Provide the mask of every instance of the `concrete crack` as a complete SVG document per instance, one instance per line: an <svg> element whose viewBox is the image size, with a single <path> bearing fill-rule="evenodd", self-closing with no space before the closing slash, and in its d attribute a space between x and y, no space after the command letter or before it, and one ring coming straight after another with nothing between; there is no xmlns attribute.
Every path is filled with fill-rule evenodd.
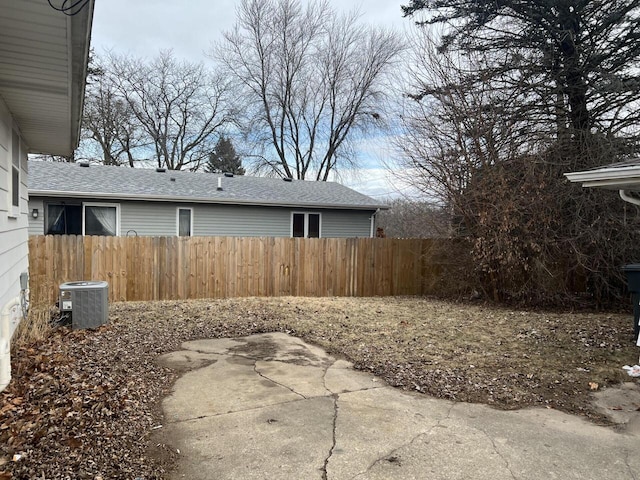
<svg viewBox="0 0 640 480"><path fill-rule="evenodd" d="M322 472L322 480L328 480L328 476L327 471L328 463L333 454L336 444L336 434L338 411L338 404L339 394L333 394L334 409L333 422L332 445L326 458L325 458Z"/></svg>
<svg viewBox="0 0 640 480"><path fill-rule="evenodd" d="M257 362L254 362L254 372L261 377L271 382L288 390L304 399L308 398L304 395L296 391L290 387L286 385L276 381L272 379L258 371L257 366Z"/></svg>
<svg viewBox="0 0 640 480"><path fill-rule="evenodd" d="M213 418L222 416L259 410L279 405L284 405L303 401L305 399L297 399L293 400L285 401L271 404L248 408L225 412L222 412L210 415L202 415L174 421L170 421L164 422L168 425L178 424L200 419L209 418Z"/></svg>
<svg viewBox="0 0 640 480"><path fill-rule="evenodd" d="M329 369L333 367L337 361L336 359L331 365L327 365L324 369L323 378L322 376L323 385L324 389L331 395L332 395L336 394L330 390L327 386L326 381L326 377L329 370Z"/></svg>
<svg viewBox="0 0 640 480"><path fill-rule="evenodd" d="M517 480L517 478L510 465L509 462L502 454L498 449L498 448L494 440L484 429L480 428L477 429L480 431L488 438L492 445L494 450L499 457L503 460L507 469L510 473L513 479Z"/></svg>
<svg viewBox="0 0 640 480"><path fill-rule="evenodd" d="M378 458L373 462L363 471L351 478L353 480L367 474L369 472L378 464L384 460L392 456L404 448L410 446L422 437L429 435L434 429L440 427L444 421L448 420L454 407L456 406L456 403L452 403L445 416L430 427L427 431L421 432L414 436L411 440L388 452ZM427 446L430 442L430 439L426 444Z"/></svg>
<svg viewBox="0 0 640 480"><path fill-rule="evenodd" d="M343 392L345 393L358 392L362 392L379 389L384 388L386 387L382 385L379 386L369 387L363 388L356 390L350 390L347 392Z"/></svg>
<svg viewBox="0 0 640 480"><path fill-rule="evenodd" d="M632 480L638 480L638 478L635 474L634 471L629 462L630 454L629 450L625 450L625 463L628 469L631 476Z"/></svg>

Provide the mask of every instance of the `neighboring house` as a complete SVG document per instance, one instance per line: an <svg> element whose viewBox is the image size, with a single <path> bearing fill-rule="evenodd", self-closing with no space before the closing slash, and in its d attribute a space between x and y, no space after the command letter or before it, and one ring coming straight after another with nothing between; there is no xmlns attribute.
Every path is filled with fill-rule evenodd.
<svg viewBox="0 0 640 480"><path fill-rule="evenodd" d="M27 153L71 155L78 143L88 56L89 42L94 1L89 1L73 16L68 16L52 7L46 0L0 0L0 316L0 391L8 384L8 343L21 316L21 275L25 284L28 267L28 254Z"/></svg>
<svg viewBox="0 0 640 480"><path fill-rule="evenodd" d="M111 166L31 161L29 165L29 231L31 235L55 234L139 236L260 236L295 237L372 237L375 233L375 213L386 206L336 182L320 182L157 169L142 169Z"/></svg>
<svg viewBox="0 0 640 480"><path fill-rule="evenodd" d="M564 174L570 182L577 183L581 183L583 187L596 187L614 190L618 190L620 196L623 200L636 205L640 205L640 160L620 162L589 170Z"/></svg>

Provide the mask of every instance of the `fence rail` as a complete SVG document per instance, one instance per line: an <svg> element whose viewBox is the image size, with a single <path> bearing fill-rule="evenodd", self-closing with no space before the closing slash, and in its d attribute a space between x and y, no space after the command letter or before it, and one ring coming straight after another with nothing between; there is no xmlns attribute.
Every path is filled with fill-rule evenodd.
<svg viewBox="0 0 640 480"><path fill-rule="evenodd" d="M57 297L59 283L82 280L106 280L109 284L110 301L157 300L253 296L376 296L430 294L442 270L433 251L437 241L429 239L325 238L317 239L290 238L208 237L116 237L78 236L31 236L29 242L31 299L33 303L54 302Z"/></svg>

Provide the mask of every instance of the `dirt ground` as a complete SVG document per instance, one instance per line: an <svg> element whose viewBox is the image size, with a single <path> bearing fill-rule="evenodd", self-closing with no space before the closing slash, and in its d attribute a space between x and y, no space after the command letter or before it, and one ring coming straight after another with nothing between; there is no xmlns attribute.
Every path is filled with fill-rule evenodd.
<svg viewBox="0 0 640 480"><path fill-rule="evenodd" d="M229 337L274 331L291 333L354 362L356 368L372 372L394 386L452 400L483 403L509 409L539 405L586 417L597 424L609 422L593 405L592 393L630 379L621 367L638 362L638 349L632 342L631 314L525 312L476 304L447 302L428 298L289 298L117 303L110 306L110 324L93 331L74 331L60 327L45 341L13 351L13 382L0 396L0 479L53 478L103 479L112 478L162 479L178 453L162 435L162 415L158 403L170 390L177 373L156 364L158 355L177 349L183 341L200 338Z"/></svg>

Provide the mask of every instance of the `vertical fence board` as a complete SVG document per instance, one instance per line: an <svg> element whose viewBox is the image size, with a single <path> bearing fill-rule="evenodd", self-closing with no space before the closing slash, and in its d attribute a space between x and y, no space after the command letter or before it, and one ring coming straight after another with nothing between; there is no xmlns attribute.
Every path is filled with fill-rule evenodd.
<svg viewBox="0 0 640 480"><path fill-rule="evenodd" d="M59 283L77 280L108 280L111 300L150 300L294 295L307 296L385 296L429 293L443 273L443 267L433 253L434 240L402 239L336 238L308 239L300 238L176 237L31 236L29 240L30 258L31 292L33 303L56 301Z"/></svg>

